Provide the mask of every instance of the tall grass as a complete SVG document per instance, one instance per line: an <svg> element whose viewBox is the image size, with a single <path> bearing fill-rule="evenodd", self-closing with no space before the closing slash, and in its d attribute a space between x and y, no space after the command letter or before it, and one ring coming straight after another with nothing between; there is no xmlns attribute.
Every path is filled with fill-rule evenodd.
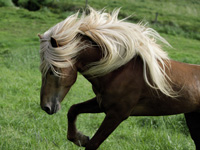
<svg viewBox="0 0 200 150"><path fill-rule="evenodd" d="M68 110L71 105L88 99L94 97L91 86L80 74L78 80L62 103L62 108L57 114L50 116L41 110L39 103L39 97L41 81L41 76L39 70L39 42L37 34L42 33L55 24L60 21L68 15L73 13L72 9L62 11L58 14L52 12L51 8L43 8L39 11L33 12L20 8L1 7L0 10L0 72L0 149L5 150L17 150L21 149L30 150L50 150L63 149L76 150L85 148L79 148L66 139L67 125L67 119L66 115ZM99 149L108 150L153 150L194 150L194 144L190 137L183 115L175 115L177 116L155 117L131 117L122 123L115 131L102 145ZM138 20L144 19L149 20L153 20L155 11L161 11L159 20L161 25L155 25L155 29L161 30L162 24L166 20L166 15L173 18L172 22L178 22L177 30L179 30L179 24L186 24L194 31L194 22L199 20L199 16L193 13L187 14L189 19L182 18L182 13L176 12L174 9L179 7L182 12L184 7L179 2L177 6L171 1L166 2L158 1L116 1L89 1L89 5L99 8L107 6L109 11L115 7L123 6L122 9L121 17L129 15L136 11ZM164 31L162 34L174 48L167 50L171 58L180 61L184 62L200 64L200 50L199 52L200 43L197 39L185 38L188 36L179 36L179 34L167 34ZM91 137L99 127L105 115L103 114L85 114L79 116L77 122L78 129ZM84 1L73 0L68 2L72 5L80 7L84 7ZM193 11L193 0L186 6L186 1L182 1L185 6L188 10ZM169 26L169 30L174 30L173 26ZM169 11L163 6L170 6ZM198 8L199 4L195 4L194 8ZM60 0L61 4L65 1ZM157 9L158 4L161 5Z"/></svg>

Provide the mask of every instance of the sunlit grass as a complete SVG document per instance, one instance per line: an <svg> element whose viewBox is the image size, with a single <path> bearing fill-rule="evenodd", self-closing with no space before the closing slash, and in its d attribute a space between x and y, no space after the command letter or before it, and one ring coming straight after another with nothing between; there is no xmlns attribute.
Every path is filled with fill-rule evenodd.
<svg viewBox="0 0 200 150"><path fill-rule="evenodd" d="M39 40L36 33L42 33L55 24L60 21L66 16L73 13L68 11L60 14L54 14L49 11L42 10L37 12L30 12L26 10L18 8L5 8L0 8L0 15L1 19L0 24L0 111L0 149L5 150L17 150L21 149L32 150L52 150L57 149L82 150L85 148L79 148L67 140L66 136L67 128L67 112L72 104L78 103L94 97L92 90L91 85L83 76L79 75L77 81L65 99L62 104L62 108L57 114L50 116L41 110L39 103L41 79L39 68ZM194 150L194 144L189 135L183 115L160 117L131 117L124 121L105 142L101 145L100 149L105 150L153 150ZM200 41L193 39L185 38L185 35L171 34L161 33L174 48L167 50L171 58L180 61L190 63L200 64L200 53L199 49L200 45ZM175 5L171 3L166 3L172 11L165 9L160 12L165 13L172 13L172 18L174 17L176 24L183 22L188 25L199 18L194 9L192 4L185 6L181 5L180 9L177 13L172 7L180 7ZM105 115L103 114L85 114L79 116L77 122L78 129L91 137L99 127ZM136 7L129 6L128 0L123 2L122 15L131 15L131 11L138 11L138 18L143 19L146 15L147 21L150 16L149 12L154 8L154 3L148 2L145 4L141 2L131 1L131 4ZM101 8L108 5L108 9L121 6L123 1L116 2L103 0L100 4L95 1L90 1L90 5L94 4L95 8ZM192 19L187 20L181 19L180 15L185 7ZM83 1L73 1L73 3L78 3L82 6ZM154 28L161 30L161 26ZM188 26L193 28L193 24ZM155 10L150 13L154 14Z"/></svg>

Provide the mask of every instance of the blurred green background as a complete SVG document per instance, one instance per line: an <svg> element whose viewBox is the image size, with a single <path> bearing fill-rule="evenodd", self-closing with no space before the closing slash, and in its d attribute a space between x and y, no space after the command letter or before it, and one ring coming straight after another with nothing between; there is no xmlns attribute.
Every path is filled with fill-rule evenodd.
<svg viewBox="0 0 200 150"><path fill-rule="evenodd" d="M0 149L5 150L20 150L24 149L29 150L67 150L83 150L67 140L66 136L67 128L67 119L66 115L69 108L72 104L84 101L94 96L90 84L84 79L82 75L78 75L78 80L62 103L62 108L57 114L50 116L40 109L39 101L41 78L39 70L40 59L39 58L39 41L37 34L42 33L57 23L79 10L81 11L85 10L86 0L36 0L0 0L0 99ZM148 23L148 25L158 31L173 47L165 49L172 59L187 63L200 64L200 0L149 0L103 0L99 1L95 0L88 0L88 4L95 9L100 9L105 8L109 12L116 8L122 7L118 17L123 18L131 15L128 21L135 23L142 21ZM105 150L194 150L194 144L190 137L183 115L175 115L177 116L153 117L131 117L122 123L108 139L101 145L100 149ZM98 128L105 115L103 114L85 114L79 116L77 122L78 129L87 135L92 136ZM156 13L158 15L156 20Z"/></svg>

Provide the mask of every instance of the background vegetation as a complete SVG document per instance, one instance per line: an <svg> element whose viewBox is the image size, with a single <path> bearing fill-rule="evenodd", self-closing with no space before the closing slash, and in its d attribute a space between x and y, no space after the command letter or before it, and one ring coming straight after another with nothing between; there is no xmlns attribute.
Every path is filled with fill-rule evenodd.
<svg viewBox="0 0 200 150"><path fill-rule="evenodd" d="M21 149L32 150L60 150L64 149L75 150L85 148L79 148L66 139L67 125L67 120L66 115L69 108L72 104L84 101L94 96L91 89L91 86L80 74L77 81L65 99L62 104L62 108L57 114L50 116L41 110L39 104L39 98L41 79L39 69L39 42L37 34L42 33L55 24L78 10L83 10L85 7L85 0L46 0L42 1L36 0L0 0L0 92L0 149L5 150L17 150ZM109 12L115 8L121 7L120 18L126 17L132 15L128 21L136 23L139 21L149 22L149 25L161 33L162 36L166 38L173 47L172 49L166 49L172 59L189 63L200 64L200 5L199 0L179 0L175 1L171 0L112 0L108 1L104 0L98 1L92 0L88 0L89 5L97 9L101 9L105 7ZM106 150L167 150L194 150L194 144L188 132L183 115L175 115L177 116L155 117L131 117L120 125L117 129L102 145L99 149ZM77 123L78 128L84 133L91 136L95 133L104 117L104 114L87 114L79 116ZM158 13L157 21L155 24L155 14Z"/></svg>

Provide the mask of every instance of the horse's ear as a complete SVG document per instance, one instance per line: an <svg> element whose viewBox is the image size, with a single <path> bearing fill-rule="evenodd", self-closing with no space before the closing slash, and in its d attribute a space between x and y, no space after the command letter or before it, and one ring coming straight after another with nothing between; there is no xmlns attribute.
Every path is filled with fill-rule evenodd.
<svg viewBox="0 0 200 150"><path fill-rule="evenodd" d="M59 47L59 46L56 40L52 37L51 38L51 43L52 47L56 47L54 48L58 47Z"/></svg>
<svg viewBox="0 0 200 150"><path fill-rule="evenodd" d="M39 33L38 36L41 40L42 38L42 37Z"/></svg>

